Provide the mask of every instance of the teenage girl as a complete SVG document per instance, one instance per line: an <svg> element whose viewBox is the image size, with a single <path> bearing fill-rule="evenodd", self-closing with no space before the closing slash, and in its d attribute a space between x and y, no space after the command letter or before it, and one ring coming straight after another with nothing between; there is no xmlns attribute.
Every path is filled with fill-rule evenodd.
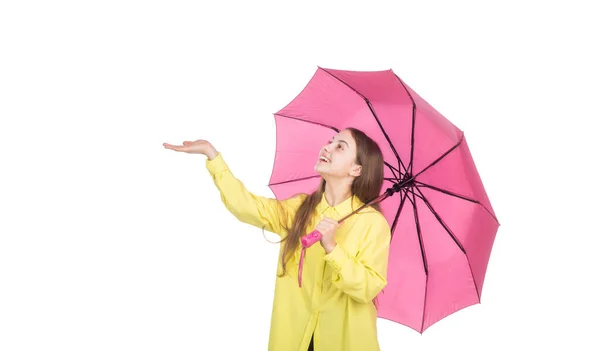
<svg viewBox="0 0 600 351"><path fill-rule="evenodd" d="M207 156L206 167L219 191L224 205L240 221L280 235L281 239L268 350L277 351L379 351L376 325L377 317L376 295L388 284L386 279L390 238L390 228L377 203L366 207L338 224L338 220L379 196L383 183L383 156L378 144L358 129L347 128L334 135L315 156L315 170L321 177L320 185L311 194L299 194L283 200L259 196L248 191L242 182L233 175L220 152L207 140L185 141L179 146L163 143L165 149ZM299 238L317 229L322 235L321 241L305 250L301 285L298 277L301 247Z"/></svg>

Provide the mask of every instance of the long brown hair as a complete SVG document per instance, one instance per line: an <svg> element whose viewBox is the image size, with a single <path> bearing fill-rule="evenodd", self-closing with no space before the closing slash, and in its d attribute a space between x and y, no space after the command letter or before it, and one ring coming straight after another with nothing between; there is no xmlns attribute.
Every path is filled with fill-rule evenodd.
<svg viewBox="0 0 600 351"><path fill-rule="evenodd" d="M382 152L377 143L363 132L355 128L345 128L350 131L353 138L355 140L357 152L355 163L362 166L361 174L355 178L351 186L351 193L364 203L368 202L379 196L383 184L384 170L384 165ZM326 181L322 178L320 184L316 190L305 198L297 210L290 228L282 224L289 234L283 239L285 241L281 256L282 270L279 276L283 276L287 273L286 264L300 246L300 238L307 234L306 228L318 204L321 200L325 189ZM370 206L381 213L379 202Z"/></svg>

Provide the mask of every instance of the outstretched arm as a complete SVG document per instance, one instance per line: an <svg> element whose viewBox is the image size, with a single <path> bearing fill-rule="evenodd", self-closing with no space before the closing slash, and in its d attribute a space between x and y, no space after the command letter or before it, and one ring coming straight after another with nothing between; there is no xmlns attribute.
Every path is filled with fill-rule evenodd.
<svg viewBox="0 0 600 351"><path fill-rule="evenodd" d="M243 222L269 231L280 235L284 234L284 225L289 226L294 214L302 199L302 194L285 200L279 200L256 195L247 190L243 183L233 175L220 152L216 152L216 154L211 155L207 155L206 166L215 184L220 191L221 199L229 211L238 219Z"/></svg>

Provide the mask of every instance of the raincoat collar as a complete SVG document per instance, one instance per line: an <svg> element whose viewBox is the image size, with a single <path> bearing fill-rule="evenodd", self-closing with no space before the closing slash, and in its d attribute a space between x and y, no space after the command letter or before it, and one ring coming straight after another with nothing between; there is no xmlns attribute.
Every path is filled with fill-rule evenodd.
<svg viewBox="0 0 600 351"><path fill-rule="evenodd" d="M358 208L364 204L354 194L345 200L341 203L335 206L330 206L323 192L321 200L317 206L316 210L319 215L321 215L327 211L332 215L338 218L342 217L350 213Z"/></svg>

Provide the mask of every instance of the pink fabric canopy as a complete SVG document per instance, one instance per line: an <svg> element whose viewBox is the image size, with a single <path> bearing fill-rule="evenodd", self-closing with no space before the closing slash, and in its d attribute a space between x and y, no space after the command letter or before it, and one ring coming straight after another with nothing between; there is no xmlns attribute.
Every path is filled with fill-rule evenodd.
<svg viewBox="0 0 600 351"><path fill-rule="evenodd" d="M391 70L366 72L325 69L319 67L309 83L296 98L275 114L276 128L276 155L269 186L279 200L296 194L314 192L321 179L313 169L321 146L340 130L349 127L360 129L377 142L383 151L385 163L385 179L382 193L396 185L396 192L379 203L392 229L387 287L378 296L379 316L405 325L421 333L437 321L463 308L480 302L488 260L499 224L478 173L463 132L443 116L417 94Z"/></svg>

